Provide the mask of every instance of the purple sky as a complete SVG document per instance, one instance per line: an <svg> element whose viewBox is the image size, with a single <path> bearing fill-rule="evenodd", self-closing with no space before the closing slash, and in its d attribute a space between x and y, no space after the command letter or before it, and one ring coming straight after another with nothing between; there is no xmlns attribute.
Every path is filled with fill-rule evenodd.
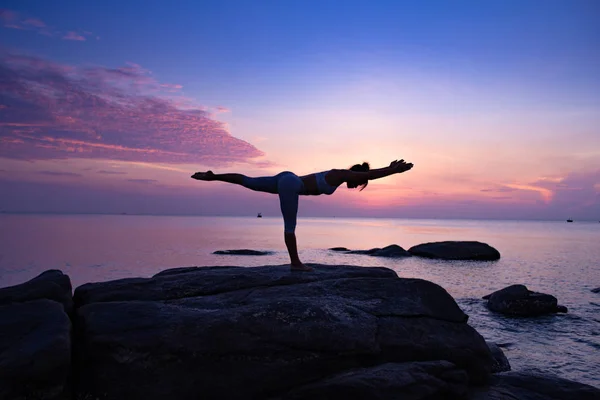
<svg viewBox="0 0 600 400"><path fill-rule="evenodd" d="M362 193L341 188L332 196L301 198L299 216L346 216L600 220L600 26L600 6L595 1L546 1L542 9L537 1L476 2L466 1L453 4L434 0L415 3L386 1L348 1L342 10L332 2L220 2L209 5L183 1L177 8L162 2L83 4L69 0L51 6L41 1L8 1L0 16L0 209L9 212L67 212L226 215L278 215L278 198L221 183L197 182L188 178L195 171L240 172L255 176L271 175L286 169L305 174L369 161L376 168L402 157L416 165L410 172L371 183Z"/></svg>

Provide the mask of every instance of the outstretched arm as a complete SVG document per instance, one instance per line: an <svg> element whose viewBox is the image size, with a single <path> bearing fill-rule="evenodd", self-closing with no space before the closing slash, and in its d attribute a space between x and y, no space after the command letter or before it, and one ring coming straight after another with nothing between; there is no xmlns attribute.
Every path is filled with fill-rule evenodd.
<svg viewBox="0 0 600 400"><path fill-rule="evenodd" d="M369 180L379 179L393 174L405 172L409 170L413 167L413 163L407 163L403 160L393 160L388 167L378 168L380 169L375 169L365 172Z"/></svg>
<svg viewBox="0 0 600 400"><path fill-rule="evenodd" d="M377 179L398 173L401 173L409 170L413 167L413 163L407 163L403 160L396 160L391 162L389 166L364 172L360 172L348 170L332 170L327 176L329 183L333 185L338 185L344 182L358 182Z"/></svg>

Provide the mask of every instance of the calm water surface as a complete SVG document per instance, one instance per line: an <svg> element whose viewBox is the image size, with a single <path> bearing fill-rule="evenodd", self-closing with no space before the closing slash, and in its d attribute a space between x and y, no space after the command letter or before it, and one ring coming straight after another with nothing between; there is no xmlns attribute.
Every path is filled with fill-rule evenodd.
<svg viewBox="0 0 600 400"><path fill-rule="evenodd" d="M600 295L590 291L600 285L600 223L588 223L500 221L299 218L297 233L301 258L304 262L389 267L401 276L427 279L444 287L470 317L469 321L486 339L506 345L504 350L514 370L537 370L600 387ZM0 287L21 283L50 268L58 268L69 275L75 287L84 283L139 276L150 276L164 269L185 266L233 265L246 266L285 264L288 260L283 239L281 218L271 218L71 215L6 215L0 215ZM359 250L396 244L406 248L422 243L441 240L476 240L488 243L500 251L502 258L495 262L444 262L416 258L382 259L361 255L348 255L327 251L329 247L342 246ZM480 297L514 283L526 284L530 289L555 295L561 304L568 307L570 313L540 318L506 318L489 312ZM214 250L241 248L275 251L273 255L257 257L211 255Z"/></svg>

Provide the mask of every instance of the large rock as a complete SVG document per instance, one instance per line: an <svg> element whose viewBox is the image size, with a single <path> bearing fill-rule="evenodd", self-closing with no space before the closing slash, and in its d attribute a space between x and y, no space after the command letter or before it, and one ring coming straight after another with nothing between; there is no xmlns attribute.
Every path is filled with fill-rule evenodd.
<svg viewBox="0 0 600 400"><path fill-rule="evenodd" d="M522 372L506 372L508 373L495 374L491 380L489 387L472 388L469 398L471 400L503 400L507 399L530 400L596 400L600 399L600 390L591 386L556 377Z"/></svg>
<svg viewBox="0 0 600 400"><path fill-rule="evenodd" d="M416 400L423 399L453 399L464 398L467 393L468 377L466 373L453 364L446 361L431 361L427 362L389 363L372 367L360 368L338 374L293 390L279 398L283 400L306 399L318 400L341 399L367 400L408 399Z"/></svg>
<svg viewBox="0 0 600 400"><path fill-rule="evenodd" d="M77 310L75 370L80 371L77 386L77 398L127 399L266 398L319 392L312 385L320 385L329 392L346 384L363 393L381 376L387 376L386 385L392 390L417 390L423 397L427 393L457 393L466 391L466 384L483 384L489 376L494 361L484 340L467 322L468 318L444 289L430 282L417 279L401 279L390 269L315 265L312 273L289 273L289 265L253 268L223 267L179 269L161 273L146 279L129 279L81 286L75 292ZM401 377L395 384L390 378L396 374ZM432 364L418 364L424 361L439 361ZM345 372L354 378L344 378Z"/></svg>
<svg viewBox="0 0 600 400"><path fill-rule="evenodd" d="M72 287L69 277L58 270L47 270L36 277L22 284L17 285L0 289L0 305L43 299L53 300L62 304L66 312L70 313L73 307L72 294Z"/></svg>
<svg viewBox="0 0 600 400"><path fill-rule="evenodd" d="M72 399L68 383L70 374L71 358L71 349L70 334L71 324L62 304L52 300L42 299L4 305L0 306L0 399L7 400L18 399L44 400Z"/></svg>
<svg viewBox="0 0 600 400"><path fill-rule="evenodd" d="M567 312L566 307L558 305L556 297L546 294L529 291L525 285L512 285L483 297L488 300L487 306L490 310L508 315L521 316L536 316L560 312Z"/></svg>
<svg viewBox="0 0 600 400"><path fill-rule="evenodd" d="M442 242L434 242L421 244L412 247L407 251L413 255L429 258L448 260L474 260L479 261L498 260L501 254L494 248L487 244L475 241L444 241Z"/></svg>

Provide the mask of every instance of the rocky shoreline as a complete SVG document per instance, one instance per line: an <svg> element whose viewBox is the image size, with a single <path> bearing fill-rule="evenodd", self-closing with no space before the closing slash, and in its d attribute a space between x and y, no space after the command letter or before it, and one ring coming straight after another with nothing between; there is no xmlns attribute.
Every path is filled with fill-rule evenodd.
<svg viewBox="0 0 600 400"><path fill-rule="evenodd" d="M426 280L400 278L391 269L311 264L316 270L310 273L290 272L288 265L253 267L191 267L166 270L148 278L133 278L81 285L73 293L68 275L52 269L25 283L0 290L0 399L226 399L322 399L342 397L358 399L410 398L415 399L600 399L598 388L558 378L511 371L508 362L498 347L488 342L468 323L468 317L442 287Z"/></svg>

